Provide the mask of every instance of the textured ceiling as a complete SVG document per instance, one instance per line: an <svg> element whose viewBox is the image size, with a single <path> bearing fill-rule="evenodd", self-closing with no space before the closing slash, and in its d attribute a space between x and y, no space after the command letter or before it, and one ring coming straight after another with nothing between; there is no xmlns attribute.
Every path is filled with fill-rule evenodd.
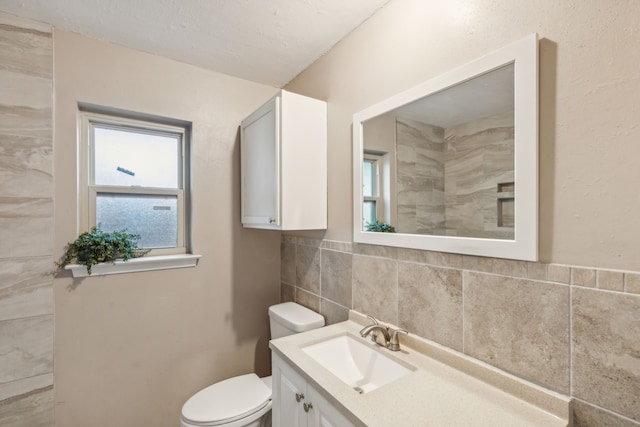
<svg viewBox="0 0 640 427"><path fill-rule="evenodd" d="M57 27L227 74L277 87L283 86L384 5L389 0L0 0L0 10L51 24Z"/></svg>

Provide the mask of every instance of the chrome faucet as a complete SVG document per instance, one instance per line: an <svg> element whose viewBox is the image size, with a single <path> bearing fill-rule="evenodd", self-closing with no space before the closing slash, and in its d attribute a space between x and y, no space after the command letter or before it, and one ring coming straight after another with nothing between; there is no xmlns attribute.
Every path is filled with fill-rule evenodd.
<svg viewBox="0 0 640 427"><path fill-rule="evenodd" d="M360 331L360 335L364 338L370 334L373 342L377 344L383 345L392 351L400 351L400 346L398 336L399 333L409 334L406 330L402 329L393 330L386 326L380 324L373 316L367 315L367 316L373 323L365 327ZM384 338L384 344L378 341L378 331L381 332Z"/></svg>

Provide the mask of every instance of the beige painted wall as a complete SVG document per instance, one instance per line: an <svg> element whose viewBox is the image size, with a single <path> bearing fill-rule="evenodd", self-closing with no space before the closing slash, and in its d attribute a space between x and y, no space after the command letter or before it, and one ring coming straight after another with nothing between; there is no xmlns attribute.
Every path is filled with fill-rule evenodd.
<svg viewBox="0 0 640 427"><path fill-rule="evenodd" d="M640 168L636 165L640 154L638 116L640 93L638 30L639 2L631 0L587 0L579 2L548 0L454 0L443 2L416 0L392 0L389 4L289 84L287 89L328 100L329 106L329 230L322 237L335 240L351 241L351 179L351 124L352 114L399 91L406 89L535 31L540 35L540 255L541 261L624 269L639 270L640 199L632 187L640 181Z"/></svg>
<svg viewBox="0 0 640 427"><path fill-rule="evenodd" d="M183 402L200 388L227 377L256 370L262 376L270 372L267 306L279 301L280 233L268 231L244 230L239 223L239 149L237 128L241 120L275 93L276 89L223 75L58 30L54 31L55 112L55 229L54 256L59 257L66 243L77 236L76 173L76 123L77 101L169 117L193 122L193 251L204 256L196 268L95 277L75 281L68 275L55 279L55 349L56 421L58 426L131 426L135 425L176 426Z"/></svg>

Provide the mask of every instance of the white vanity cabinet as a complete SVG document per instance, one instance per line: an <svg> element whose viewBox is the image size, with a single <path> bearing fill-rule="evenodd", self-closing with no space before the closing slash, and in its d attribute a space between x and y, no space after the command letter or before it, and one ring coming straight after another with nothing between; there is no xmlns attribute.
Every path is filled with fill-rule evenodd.
<svg viewBox="0 0 640 427"><path fill-rule="evenodd" d="M273 426L286 427L356 427L345 417L310 385L306 382L304 378L293 369L276 354L272 354L272 394L273 404L272 408Z"/></svg>
<svg viewBox="0 0 640 427"><path fill-rule="evenodd" d="M244 227L283 230L327 229L327 106L325 102L282 90L241 123L241 219Z"/></svg>

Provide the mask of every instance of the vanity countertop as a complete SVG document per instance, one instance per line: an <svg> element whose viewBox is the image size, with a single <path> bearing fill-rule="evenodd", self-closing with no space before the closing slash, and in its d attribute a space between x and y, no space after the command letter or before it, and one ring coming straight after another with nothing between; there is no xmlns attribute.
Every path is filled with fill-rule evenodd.
<svg viewBox="0 0 640 427"><path fill-rule="evenodd" d="M364 316L352 311L350 315L350 320L307 332L270 341L270 348L291 365L330 402L356 425L372 427L408 426L488 426L492 427L507 426L565 427L569 425L570 398L516 377L482 362L427 340L411 335L401 337L401 351L395 352L380 348L384 352L390 352L391 356L418 369L397 380L365 394L360 394L321 366L302 350L303 346L347 333L358 336L363 325L370 323ZM363 342L376 346L370 340L362 338Z"/></svg>

